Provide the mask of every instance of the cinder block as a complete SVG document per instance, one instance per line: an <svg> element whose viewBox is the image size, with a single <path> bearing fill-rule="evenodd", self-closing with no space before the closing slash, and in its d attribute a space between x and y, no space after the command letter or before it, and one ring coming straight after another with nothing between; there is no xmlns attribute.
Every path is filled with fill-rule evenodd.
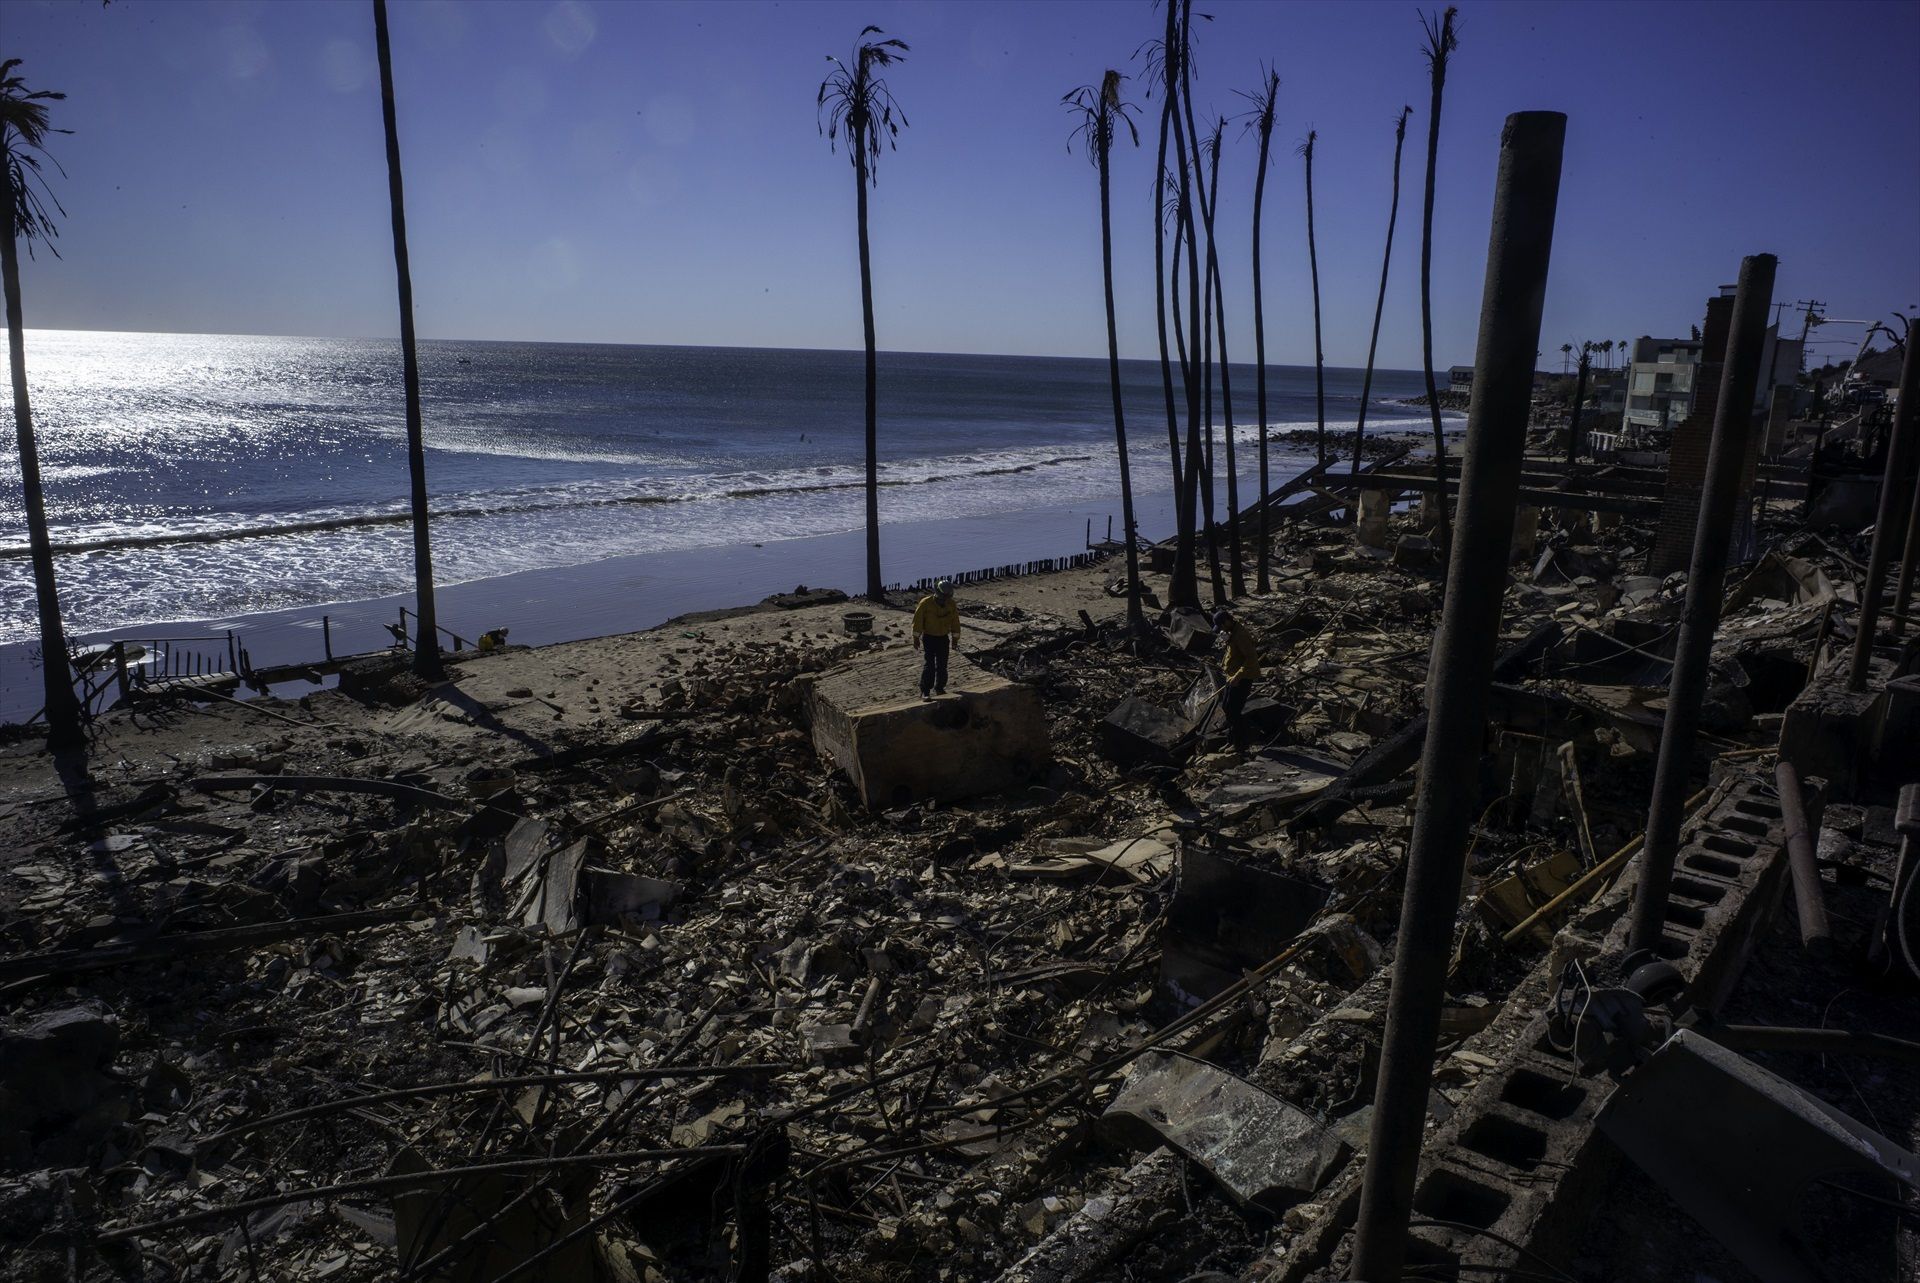
<svg viewBox="0 0 1920 1283"><path fill-rule="evenodd" d="M917 694L921 654L902 646L881 651L819 675L811 684L807 705L814 745L850 777L866 806L889 809L927 800L945 801L991 793L1028 782L1051 762L1047 724L1038 691L983 670L956 653L950 658L948 694L927 702Z"/></svg>

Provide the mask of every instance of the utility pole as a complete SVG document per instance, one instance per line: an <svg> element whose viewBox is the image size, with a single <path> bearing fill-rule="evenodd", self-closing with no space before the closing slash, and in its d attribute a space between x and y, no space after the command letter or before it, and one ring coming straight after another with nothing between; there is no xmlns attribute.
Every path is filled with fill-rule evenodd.
<svg viewBox="0 0 1920 1283"><path fill-rule="evenodd" d="M1350 1274L1369 1283L1399 1283L1403 1264L1468 836L1479 807L1475 789L1486 732L1488 691L1496 652L1557 206L1566 118L1561 112L1533 111L1509 115L1503 132L1485 276L1474 384L1442 621L1433 642L1428 695L1429 716L1368 1148Z"/></svg>

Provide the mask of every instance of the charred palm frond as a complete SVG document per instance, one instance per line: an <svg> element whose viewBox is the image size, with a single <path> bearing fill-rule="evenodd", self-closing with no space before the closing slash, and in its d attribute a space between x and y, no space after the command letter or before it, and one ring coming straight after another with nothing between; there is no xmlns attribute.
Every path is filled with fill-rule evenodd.
<svg viewBox="0 0 1920 1283"><path fill-rule="evenodd" d="M824 79L817 94L816 105L819 129L833 146L844 132L855 164L863 165L869 182L877 182L877 163L883 150L894 149L899 130L909 124L883 77L874 74L875 70L900 63L910 47L898 38L867 40L868 36L884 37L883 30L870 24L861 31L849 65L828 54L835 69Z"/></svg>
<svg viewBox="0 0 1920 1283"><path fill-rule="evenodd" d="M1116 70L1108 69L1099 87L1084 84L1063 96L1061 102L1076 114L1078 122L1070 134L1067 145L1070 153L1076 139L1085 144L1089 162L1097 166L1115 141L1119 126L1124 125L1135 146L1139 144L1139 132L1131 116L1138 109L1121 99L1120 86L1127 78Z"/></svg>

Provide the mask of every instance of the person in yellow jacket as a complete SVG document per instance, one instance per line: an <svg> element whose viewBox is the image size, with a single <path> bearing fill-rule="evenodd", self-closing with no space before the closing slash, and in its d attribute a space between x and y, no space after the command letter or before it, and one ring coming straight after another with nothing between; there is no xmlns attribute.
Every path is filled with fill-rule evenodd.
<svg viewBox="0 0 1920 1283"><path fill-rule="evenodd" d="M950 651L960 632L959 611L953 599L952 582L943 578L936 583L934 593L919 600L912 619L913 644L925 654L920 682L920 693L924 700L946 692Z"/></svg>
<svg viewBox="0 0 1920 1283"><path fill-rule="evenodd" d="M1230 741L1236 746L1244 746L1245 732L1242 713L1253 684L1261 675L1258 646L1252 636L1224 606L1214 612L1213 621L1216 637L1224 643L1223 669L1227 684L1221 695L1221 705Z"/></svg>

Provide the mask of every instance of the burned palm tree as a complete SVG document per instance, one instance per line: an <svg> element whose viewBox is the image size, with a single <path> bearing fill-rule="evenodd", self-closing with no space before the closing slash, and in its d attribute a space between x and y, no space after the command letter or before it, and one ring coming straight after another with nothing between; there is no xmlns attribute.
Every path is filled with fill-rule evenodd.
<svg viewBox="0 0 1920 1283"><path fill-rule="evenodd" d="M1202 169L1202 145L1192 102L1192 0L1182 0L1180 19L1181 56L1178 61L1179 106L1185 122L1185 157L1194 199L1183 202L1188 210L1187 234L1193 287L1190 297L1190 337L1201 346L1195 355L1199 376L1197 389L1190 388L1190 467L1204 454L1203 473L1199 479L1212 595L1216 604L1225 600L1227 593L1221 569L1213 498L1214 492L1211 420L1211 311L1207 309L1208 293L1204 282L1212 277L1214 228L1213 209ZM1201 276L1198 261L1199 235L1191 220L1196 204L1206 231L1209 271L1207 279ZM1204 451L1196 450L1203 429L1198 412L1205 407ZM1212 15L1200 15L1209 22Z"/></svg>
<svg viewBox="0 0 1920 1283"><path fill-rule="evenodd" d="M1085 85L1067 94L1063 100L1079 121L1070 138L1082 138L1098 173L1102 259L1110 382L1119 463L1128 584L1127 592L1129 628L1137 633L1143 629L1136 529L1121 386L1113 279L1110 187L1110 154L1117 128L1124 126L1137 146L1139 135L1129 114L1130 108L1120 97L1121 73L1108 69L1099 88Z"/></svg>
<svg viewBox="0 0 1920 1283"><path fill-rule="evenodd" d="M1173 95L1165 91L1159 118L1156 169L1153 200L1155 225L1154 260L1156 325L1171 462L1171 474L1176 500L1182 489L1181 475L1180 434L1168 340L1167 313L1168 308L1166 246L1167 220L1173 208L1168 194L1170 176L1167 168ZM1167 29L1163 40L1146 43L1135 55L1144 58L1146 95L1151 100L1154 84L1167 84L1166 56L1177 40L1177 5L1167 4Z"/></svg>
<svg viewBox="0 0 1920 1283"><path fill-rule="evenodd" d="M877 163L883 150L892 147L907 121L879 71L900 61L910 48L902 40L887 38L877 26L868 25L859 34L850 64L828 55L834 67L819 88L816 105L822 131L833 146L843 132L856 180L857 203L856 214L865 352L865 416L867 597L878 601L883 595L879 542L877 455L877 357L869 241L868 189L877 183Z"/></svg>
<svg viewBox="0 0 1920 1283"><path fill-rule="evenodd" d="M400 322L416 592L417 635L414 644L414 673L429 681L444 677L439 645L431 555L418 366L401 163L397 130L386 0L374 0L375 33L380 77Z"/></svg>
<svg viewBox="0 0 1920 1283"><path fill-rule="evenodd" d="M31 255L36 240L57 255L51 242L58 232L52 214L65 212L47 185L41 167L49 134L68 132L51 128L47 103L65 99L63 92L30 90L16 70L21 60L11 58L0 65L0 204L7 221L0 247L13 400L20 459L22 492L36 594L49 749L58 756L76 753L85 747L82 713L73 683L56 582L25 369L24 327L17 245L24 240Z"/></svg>
<svg viewBox="0 0 1920 1283"><path fill-rule="evenodd" d="M1324 355L1322 337L1322 310L1317 268L1312 176L1314 151L1318 132L1311 130L1297 151L1304 159L1308 247L1309 251L1315 345L1316 399L1317 420L1316 447L1317 464L1324 466L1327 461L1324 377Z"/></svg>
<svg viewBox="0 0 1920 1283"><path fill-rule="evenodd" d="M1357 420L1351 473L1357 477L1360 469L1366 419L1369 406L1370 391L1387 286L1397 214L1402 154L1407 124L1411 111L1410 106L1403 108L1396 125L1396 142L1394 155L1392 193L1382 271L1376 304Z"/></svg>
<svg viewBox="0 0 1920 1283"><path fill-rule="evenodd" d="M1178 178L1177 207L1180 239L1185 243L1189 283L1187 333L1195 343L1199 342L1201 277L1193 214L1194 158L1198 149L1189 146L1191 131L1184 129L1179 105L1190 57L1191 0L1169 0L1168 40L1162 68ZM1175 556L1168 601L1170 607L1199 608L1196 578L1196 536L1199 490L1204 464L1201 425L1201 380L1194 375L1200 356L1196 351L1186 364L1184 384L1187 402L1186 456L1180 478Z"/></svg>
<svg viewBox="0 0 1920 1283"><path fill-rule="evenodd" d="M1445 487L1447 453L1434 368L1431 299L1432 239L1437 170L1437 155L1444 86L1450 54L1457 48L1455 21L1457 10L1450 5L1439 19L1428 17L1422 20L1426 40L1424 52L1429 67L1431 88L1422 233L1421 300L1424 374L1434 442L1435 474L1439 486L1434 495L1442 571L1447 564L1450 547L1449 507Z"/></svg>
<svg viewBox="0 0 1920 1283"><path fill-rule="evenodd" d="M1276 116L1279 76L1269 67L1259 91L1245 96L1252 105L1248 127L1256 131L1259 146L1253 206L1252 253L1254 321L1256 349L1256 392L1258 404L1259 542L1256 557L1256 590L1263 594L1270 591L1270 530L1267 497L1270 491L1268 433L1267 365L1264 332L1262 258L1262 230L1264 188L1268 170L1271 135Z"/></svg>
<svg viewBox="0 0 1920 1283"><path fill-rule="evenodd" d="M1234 597L1244 596L1246 591L1239 514L1236 455L1223 282L1209 219L1207 252L1209 287L1213 308L1214 328L1218 338L1220 380L1224 446L1224 463L1231 590ZM1217 209L1220 158L1223 148L1224 118L1216 118L1207 144L1209 205Z"/></svg>

